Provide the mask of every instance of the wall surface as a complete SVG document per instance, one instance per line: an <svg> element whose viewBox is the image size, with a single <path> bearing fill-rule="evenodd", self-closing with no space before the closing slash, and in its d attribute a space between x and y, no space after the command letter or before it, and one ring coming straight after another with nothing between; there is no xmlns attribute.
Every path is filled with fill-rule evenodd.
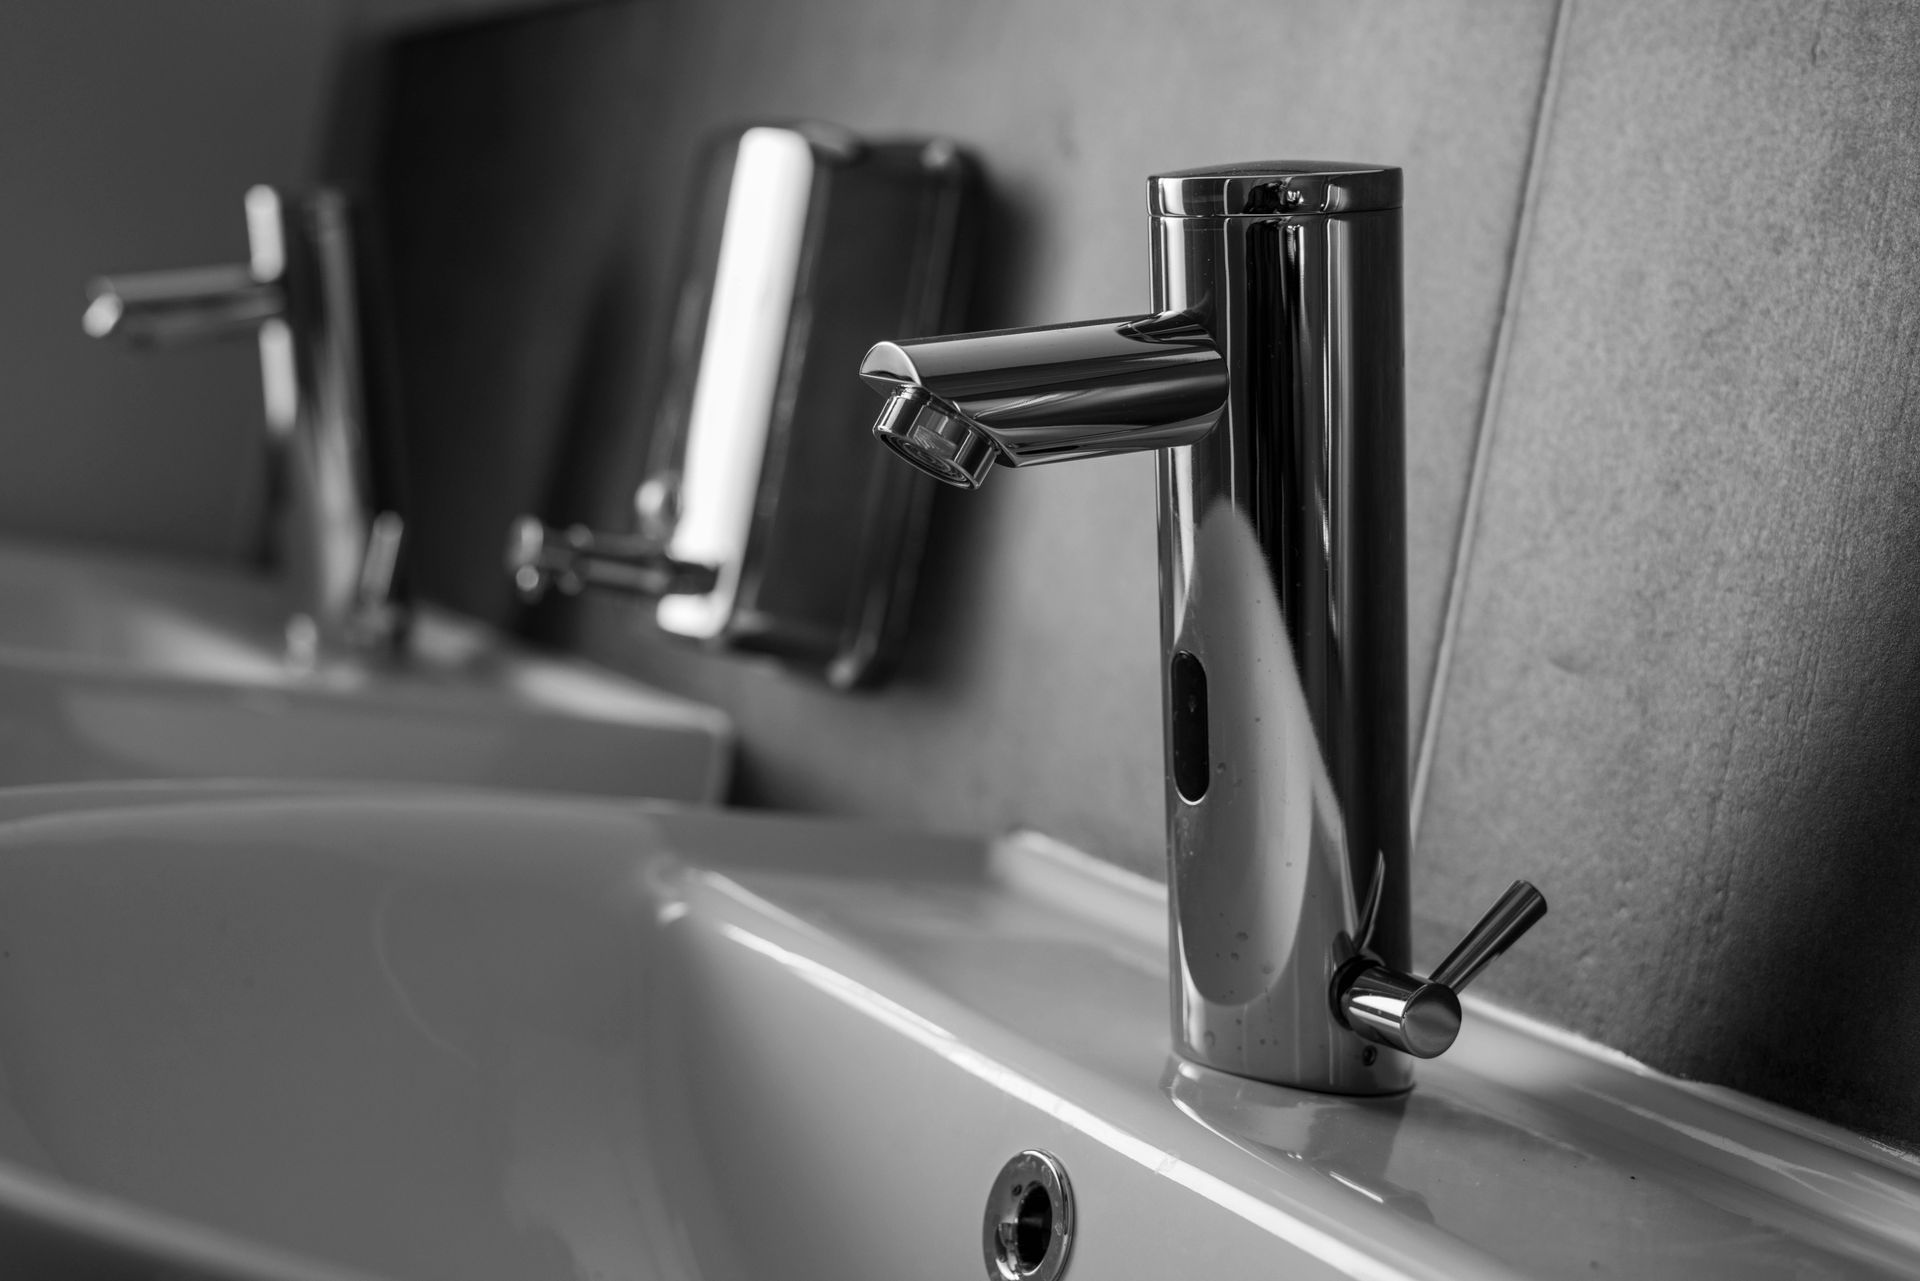
<svg viewBox="0 0 1920 1281"><path fill-rule="evenodd" d="M1920 307L1920 11L1894 4L1582 3L1569 25L1535 205L1416 865L1415 903L1435 945L1518 874L1536 877L1555 912L1486 982L1501 995L1670 1070L1735 1086L1867 1129L1920 1138L1911 1064L1920 1053L1920 953L1913 927L1920 899Z"/></svg>
<svg viewBox="0 0 1920 1281"><path fill-rule="evenodd" d="M89 277L112 272L244 261L247 248L240 198L254 182L299 185L308 174L324 97L335 23L333 0L141 0L10 0L0 11L0 149L9 173L0 215L0 436L7 453L0 475L0 533L113 542L199 557L242 558L258 546L265 461L257 355L244 341L158 353L134 352L85 338L79 324Z"/></svg>
<svg viewBox="0 0 1920 1281"><path fill-rule="evenodd" d="M944 133L977 150L997 198L975 326L998 327L1134 313L1147 303L1145 176L1212 161L1309 156L1376 160L1405 166L1414 724L1421 718L1501 304L1554 13L1548 0L1414 4L1203 0L1181 4L822 0L793 4L667 3L665 106L648 139L644 241L653 280L669 280L676 237L658 234L662 218L677 226L694 144L717 128L755 118L819 117L874 134ZM729 707L743 730L741 798L751 803L878 815L960 830L1030 825L1159 876L1163 857L1153 464L1145 455L996 475L978 494L941 496L909 661L896 683L877 695L847 698L768 666L705 658L649 636L645 612L618 603L591 606L588 645L595 656ZM636 453L609 467L603 518L620 519L639 465Z"/></svg>

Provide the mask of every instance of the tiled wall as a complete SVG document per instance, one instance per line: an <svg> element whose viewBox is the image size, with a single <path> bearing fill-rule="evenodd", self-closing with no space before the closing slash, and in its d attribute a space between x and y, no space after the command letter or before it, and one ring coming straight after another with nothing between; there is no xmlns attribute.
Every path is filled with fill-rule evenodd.
<svg viewBox="0 0 1920 1281"><path fill-rule="evenodd" d="M1920 1097L1910 1085L1920 1034L1920 438L1920 10L1892 3L1778 4L1575 0L1529 230L1417 861L1415 911L1452 930L1518 872L1533 872L1555 900L1555 913L1487 984L1502 995L1661 1066L1772 1097L1865 1128L1920 1139Z"/></svg>

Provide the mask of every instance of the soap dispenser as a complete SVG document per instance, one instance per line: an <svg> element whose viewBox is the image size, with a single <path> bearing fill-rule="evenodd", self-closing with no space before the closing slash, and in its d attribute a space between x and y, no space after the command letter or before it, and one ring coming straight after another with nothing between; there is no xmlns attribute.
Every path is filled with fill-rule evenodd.
<svg viewBox="0 0 1920 1281"><path fill-rule="evenodd" d="M980 187L977 165L947 139L867 140L825 125L755 125L726 133L708 149L696 187L646 474L635 494L633 532L556 529L524 516L510 530L506 565L524 596L604 590L651 598L660 631L714 651L772 655L841 689L882 681L901 645L932 497L928 479L888 463L870 447L865 388L850 372L870 345L891 333L939 333L959 321L969 278Z"/></svg>

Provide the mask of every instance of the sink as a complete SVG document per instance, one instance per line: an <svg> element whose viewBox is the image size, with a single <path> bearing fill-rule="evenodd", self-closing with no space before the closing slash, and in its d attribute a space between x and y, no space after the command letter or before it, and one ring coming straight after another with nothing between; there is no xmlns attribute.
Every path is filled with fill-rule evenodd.
<svg viewBox="0 0 1920 1281"><path fill-rule="evenodd" d="M1164 896L1156 886L1033 835L988 842L659 804L419 790L315 794L228 783L0 794L0 1256L96 1277L573 1281L596 1278L980 1277L983 1210L1004 1161L1027 1148L1051 1153L1068 1174L1076 1211L1068 1278L1182 1277L1865 1276L1920 1274L1920 1167L1909 1154L1738 1095L1683 1083L1479 1001L1456 1048L1401 1098L1343 1100L1254 1083L1168 1059Z"/></svg>
<svg viewBox="0 0 1920 1281"><path fill-rule="evenodd" d="M0 781L5 786L94 779L238 776L446 783L717 801L725 790L733 733L723 713L572 661L530 653L475 622L429 608L420 613L408 660L398 665L337 658L298 668L284 659L285 603L274 583L221 570L39 546L0 546Z"/></svg>

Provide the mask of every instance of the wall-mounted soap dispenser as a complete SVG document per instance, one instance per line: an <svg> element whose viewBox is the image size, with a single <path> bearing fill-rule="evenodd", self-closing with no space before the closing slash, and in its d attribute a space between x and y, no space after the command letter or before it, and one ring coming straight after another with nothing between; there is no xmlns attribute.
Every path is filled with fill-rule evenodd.
<svg viewBox="0 0 1920 1281"><path fill-rule="evenodd" d="M932 494L925 478L887 463L870 445L865 388L849 372L872 343L897 332L936 334L956 322L964 303L980 189L976 164L945 140L867 141L820 125L761 125L730 132L709 150L697 188L646 477L637 490L635 533L551 529L530 516L514 523L507 564L523 594L601 588L654 597L660 630L715 650L772 654L843 689L882 680L902 640Z"/></svg>

